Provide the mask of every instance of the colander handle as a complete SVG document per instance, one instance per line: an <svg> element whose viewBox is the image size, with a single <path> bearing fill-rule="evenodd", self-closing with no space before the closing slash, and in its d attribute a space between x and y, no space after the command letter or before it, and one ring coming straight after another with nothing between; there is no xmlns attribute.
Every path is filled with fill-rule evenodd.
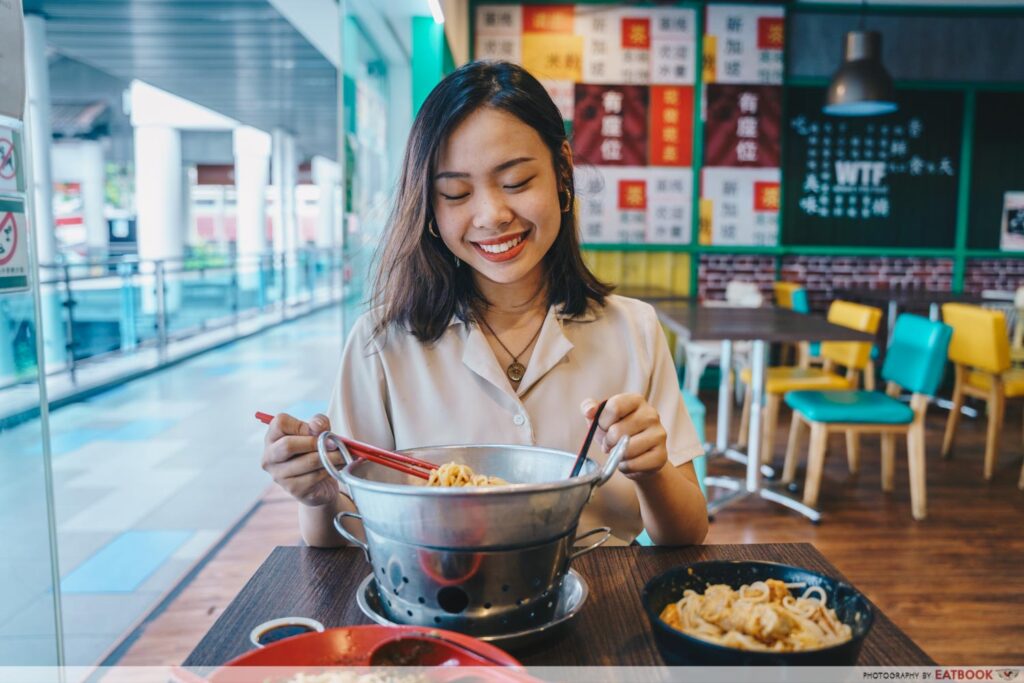
<svg viewBox="0 0 1024 683"><path fill-rule="evenodd" d="M342 524L342 520L347 517L359 520L361 523L363 518L360 514L348 511L344 511L337 514L334 519L334 526L340 535L353 545L362 549L367 562L371 562L369 552L368 545L363 541L359 539L349 532Z"/></svg>
<svg viewBox="0 0 1024 683"><path fill-rule="evenodd" d="M610 538L611 534L610 527L604 526L595 528L576 537L575 542L585 538L597 534L603 534L598 540L587 546L578 549L574 547L572 553L568 556L567 565L576 559L596 549L602 545Z"/></svg>
<svg viewBox="0 0 1024 683"><path fill-rule="evenodd" d="M623 436L618 442L609 455L608 459L602 469L600 476L594 483L595 488L600 486L607 482L612 476L623 459L628 448L629 440L629 436Z"/></svg>
<svg viewBox="0 0 1024 683"><path fill-rule="evenodd" d="M333 442L341 453L347 464L351 464L354 459L341 439L335 434L329 431L325 431L318 436L317 443L317 450L322 464L329 474L339 482L344 483L340 473L331 461L327 451L327 440Z"/></svg>

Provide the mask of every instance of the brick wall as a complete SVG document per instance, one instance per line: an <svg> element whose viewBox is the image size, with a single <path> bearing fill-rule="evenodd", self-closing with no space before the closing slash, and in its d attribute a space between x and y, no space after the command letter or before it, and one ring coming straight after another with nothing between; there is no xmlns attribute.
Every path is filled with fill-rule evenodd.
<svg viewBox="0 0 1024 683"><path fill-rule="evenodd" d="M737 280L757 283L768 302L772 301L772 283L776 280L775 257L771 256L748 255L706 254L701 256L699 278L699 294L702 299L724 299L726 286L729 281Z"/></svg>
<svg viewBox="0 0 1024 683"><path fill-rule="evenodd" d="M965 292L978 293L987 289L1014 291L1019 287L1024 285L1024 260L1013 258L999 259L969 259L966 264L964 287Z"/></svg>
<svg viewBox="0 0 1024 683"><path fill-rule="evenodd" d="M933 291L949 291L952 287L952 259L941 258L866 257L785 256L782 265L782 278L788 281L801 282L807 289L813 310L824 311L833 298L833 290L838 288L909 289L925 289Z"/></svg>

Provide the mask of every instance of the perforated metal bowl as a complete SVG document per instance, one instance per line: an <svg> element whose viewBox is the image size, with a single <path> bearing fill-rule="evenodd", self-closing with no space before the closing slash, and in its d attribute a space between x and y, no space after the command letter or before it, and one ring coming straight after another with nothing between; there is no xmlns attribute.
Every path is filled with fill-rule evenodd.
<svg viewBox="0 0 1024 683"><path fill-rule="evenodd" d="M425 487L423 480L368 461L354 460L336 436L325 432L317 441L324 468L348 487L359 513L339 512L334 526L347 540L363 549L390 619L399 623L442 627L480 636L514 632L537 626L553 618L561 581L573 559L600 546L611 534L605 526L576 535L580 515L592 492L611 477L629 445L626 436L618 443L603 466L587 458L579 477L568 479L576 455L551 449L507 445L447 446L406 450L401 452L432 463L456 462L468 465L476 472L499 477L513 484L497 487ZM339 473L327 455L327 440L336 444L348 463ZM366 541L357 538L342 525L346 518L362 520ZM597 540L587 547L574 548L575 541L592 536Z"/></svg>

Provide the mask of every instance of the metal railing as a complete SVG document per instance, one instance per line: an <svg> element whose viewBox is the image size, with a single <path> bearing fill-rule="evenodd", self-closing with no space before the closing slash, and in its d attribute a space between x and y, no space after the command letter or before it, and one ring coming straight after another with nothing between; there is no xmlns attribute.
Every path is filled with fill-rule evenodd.
<svg viewBox="0 0 1024 683"><path fill-rule="evenodd" d="M118 355L136 353L144 349L156 349L161 360L165 359L169 345L207 331L227 327L258 316L277 315L280 321L344 299L352 262L359 254L343 253L341 249L306 248L289 253L267 253L249 256L219 255L197 255L165 260L146 260L131 256L74 263L40 264L40 281L43 310L42 326L47 354L47 374L69 373L73 383L80 365ZM17 383L6 380L0 372L0 390Z"/></svg>

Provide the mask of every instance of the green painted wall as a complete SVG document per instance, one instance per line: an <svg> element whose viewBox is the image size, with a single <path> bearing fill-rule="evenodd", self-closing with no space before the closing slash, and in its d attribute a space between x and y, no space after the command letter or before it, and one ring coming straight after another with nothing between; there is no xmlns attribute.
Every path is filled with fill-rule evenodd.
<svg viewBox="0 0 1024 683"><path fill-rule="evenodd" d="M453 71L455 67L453 57L445 35L443 25L435 23L431 17L413 17L412 22L412 100L414 117L430 92L444 76Z"/></svg>

